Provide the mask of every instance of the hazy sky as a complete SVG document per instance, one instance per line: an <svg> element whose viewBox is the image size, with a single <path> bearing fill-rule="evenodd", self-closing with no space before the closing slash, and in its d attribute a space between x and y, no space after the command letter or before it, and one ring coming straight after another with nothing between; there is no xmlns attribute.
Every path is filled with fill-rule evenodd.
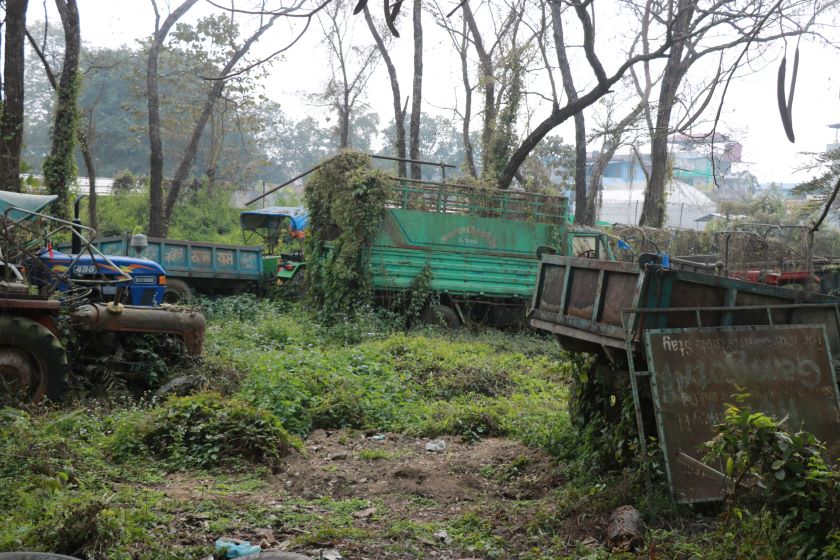
<svg viewBox="0 0 840 560"><path fill-rule="evenodd" d="M770 51L774 56L757 72L732 83L723 110L720 129L734 131L744 146L743 159L760 181L796 182L806 179L808 175L795 170L809 161L801 152L822 152L828 143L835 141L835 132L826 125L840 122L840 54L835 50L803 40L793 113L796 144L791 144L785 137L776 106L776 73L784 48L781 44ZM273 66L266 84L266 94L280 102L286 112L297 118L305 114L319 115L325 121L326 113L308 105L302 93L319 89L326 79L329 68L325 51L318 43L322 31L314 21L306 37ZM133 45L135 40L150 35L155 21L149 0L79 0L83 40L92 45L115 47L124 44ZM424 111L450 116L456 101L456 88L461 87L460 64L446 37L429 18L425 25ZM399 71L403 95L410 93L412 57L410 18L397 22L403 37L394 40L391 52ZM380 64L370 85L367 100L371 107L380 113L382 127L392 118L391 94L384 65ZM292 35L288 27L283 23L264 36L256 52L263 55L282 47ZM361 44L370 42L369 31L360 15L354 22L354 33ZM30 21L43 18L43 7L40 2L30 2ZM548 113L549 105L532 106L534 119L537 123ZM574 136L570 121L553 132L570 140ZM199 3L186 20L193 19L209 9L207 4ZM609 41L595 44L602 56L609 47ZM789 45L788 76L795 43ZM165 16L169 8L165 1L158 1ZM453 0L440 2L445 7L458 3ZM50 15L54 25L58 23L57 14ZM481 102L474 95L474 106ZM410 12L407 2L403 10Z"/></svg>

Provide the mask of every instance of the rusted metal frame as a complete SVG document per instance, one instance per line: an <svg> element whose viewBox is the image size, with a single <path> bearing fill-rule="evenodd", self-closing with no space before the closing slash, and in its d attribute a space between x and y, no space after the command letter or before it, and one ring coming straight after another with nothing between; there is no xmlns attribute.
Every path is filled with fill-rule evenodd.
<svg viewBox="0 0 840 560"><path fill-rule="evenodd" d="M560 325L532 315L531 318L531 324L534 328L572 337L576 339L604 346L608 346L620 349L625 348L618 339L585 331L564 325Z"/></svg>
<svg viewBox="0 0 840 560"><path fill-rule="evenodd" d="M736 287L747 293L774 296L778 296L779 287L762 284L752 283L748 283L748 289L745 290L740 287L745 285L743 280L730 278L726 276L711 275L689 271L679 271L680 280L690 283L696 283L704 286L708 286L724 288ZM818 302L829 302L836 301L836 297L819 294L799 291L796 298L791 298L791 301L797 302L807 300Z"/></svg>
<svg viewBox="0 0 840 560"><path fill-rule="evenodd" d="M734 312L752 310L777 309L785 310L802 309L812 309L831 308L838 309L840 303L821 302L819 303L804 303L786 304L733 306L685 307L663 308L627 308L620 310L624 314L647 313L682 313L698 311L732 311Z"/></svg>
<svg viewBox="0 0 840 560"><path fill-rule="evenodd" d="M604 269L599 269L595 292L595 300L593 304L592 319L593 323L597 323L599 319L605 295L604 291L605 273Z"/></svg>
<svg viewBox="0 0 840 560"><path fill-rule="evenodd" d="M65 229L73 230L84 243L83 247L77 255L71 255L71 261L67 266L67 270L62 274L56 275L57 279L50 287L53 292L62 281L69 282L72 277L72 269L85 252L90 253L94 265L99 271L99 264L94 253L100 257L109 265L121 273L122 278L104 282L116 284L120 282L131 281L132 277L124 272L112 262L110 258L97 249L93 244L97 232L91 227L78 224L49 215L17 207L11 206L4 212L4 219L12 224L12 227L20 227L20 221L16 222L7 217L10 211L15 210L59 224L61 226L46 233L45 238L54 235ZM86 230L91 233L90 241L81 234L82 229ZM85 283L76 279L76 283Z"/></svg>
<svg viewBox="0 0 840 560"><path fill-rule="evenodd" d="M628 363L628 371L630 378L632 392L640 446L639 450L641 459L647 456L647 444L638 381L638 377L650 375L647 371L641 372L636 370L634 344L636 336L636 331L641 325L637 324L638 318L637 313L626 314L622 309L621 314L624 333L625 347ZM634 305L638 307L648 277L639 270L638 274L637 287L634 298Z"/></svg>
<svg viewBox="0 0 840 560"><path fill-rule="evenodd" d="M570 279L572 275L572 265L566 265L563 280L563 284L556 318L558 322L562 322L565 316L568 296L568 292L570 284Z"/></svg>
<svg viewBox="0 0 840 560"><path fill-rule="evenodd" d="M526 320L529 320L537 308L542 296L544 285L544 278L543 269L545 265L542 261L539 264L536 279L537 277L537 285L536 285L531 298L531 304L530 308L526 313Z"/></svg>
<svg viewBox="0 0 840 560"><path fill-rule="evenodd" d="M735 307L738 290L733 287L729 287L727 290L724 303L726 307ZM731 326L733 322L734 318L732 311L725 311L723 317L722 326Z"/></svg>

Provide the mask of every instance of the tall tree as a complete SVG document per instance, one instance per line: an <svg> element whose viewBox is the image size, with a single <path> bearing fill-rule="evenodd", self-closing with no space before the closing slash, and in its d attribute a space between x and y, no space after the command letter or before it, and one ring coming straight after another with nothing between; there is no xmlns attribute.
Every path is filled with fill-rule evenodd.
<svg viewBox="0 0 840 560"><path fill-rule="evenodd" d="M264 21L241 45L237 46L231 43L227 61L217 76L212 79L197 120L192 130L187 144L174 174L167 194L162 225L161 235L165 236L168 229L168 224L177 201L180 190L187 179L191 168L194 164L200 139L218 101L221 97L228 80L233 77L236 66L245 56L251 48L267 30L271 28L280 15L276 14Z"/></svg>
<svg viewBox="0 0 840 560"><path fill-rule="evenodd" d="M591 218L594 214L589 207L586 185L586 166L587 152L586 129L584 113L582 110L576 112L573 117L575 128L575 166L574 181L575 203L575 222L585 225L591 225ZM559 2L550 2L550 8L556 53L564 90L569 103L574 103L578 101L578 96L566 49L561 9Z"/></svg>
<svg viewBox="0 0 840 560"><path fill-rule="evenodd" d="M69 186L75 179L77 170L74 151L78 124L77 101L80 86L79 71L79 62L81 47L79 16L76 0L56 0L56 5L63 26L65 47L62 67L58 83L51 152L44 162L43 168L46 188L50 193L58 195L57 203L53 207L55 214L60 217L69 218Z"/></svg>
<svg viewBox="0 0 840 560"><path fill-rule="evenodd" d="M369 8L365 4L364 11L364 16L369 29L373 37L380 55L387 69L392 92L392 96L395 128L395 135L394 144L397 158L406 159L406 137L405 120L407 107L403 104L397 72L382 33L377 28L371 16ZM406 178L406 161L397 161L398 176Z"/></svg>
<svg viewBox="0 0 840 560"><path fill-rule="evenodd" d="M21 149L23 140L24 88L24 52L27 0L6 0L5 53L2 89L2 111L0 115L0 189L16 191L20 191L20 171Z"/></svg>
<svg viewBox="0 0 840 560"><path fill-rule="evenodd" d="M324 91L314 96L317 101L333 108L338 116L338 131L339 148L349 148L351 135L350 126L355 113L362 103L362 98L366 91L367 85L378 60L378 45L351 45L351 27L353 23L349 10L349 4L343 0L334 0L332 4L327 6L319 20L321 24L325 43L329 53L331 74Z"/></svg>
<svg viewBox="0 0 840 560"><path fill-rule="evenodd" d="M655 117L647 116L651 130L651 170L640 224L660 228L666 219L665 191L669 178L669 158L668 141L672 132L686 130L707 107L718 85L726 82L722 75L731 76L752 61L756 55L744 57L751 49L785 37L805 34L814 25L818 16L831 7L833 3L815 3L808 0L779 0L769 3L764 0L742 0L725 4L714 3L708 6L697 0L670 0L667 20L675 38L662 73L658 101L654 109ZM708 84L704 101L685 103L688 107L680 125L672 126L675 107L683 101L679 95L681 87L692 67L708 55L720 55L718 75ZM730 58L726 72L720 70L726 52L738 55ZM725 33L729 29L734 29L736 33Z"/></svg>
<svg viewBox="0 0 840 560"><path fill-rule="evenodd" d="M420 124L422 104L423 56L422 0L413 0L413 72L411 114L409 128L409 151L411 159L416 160L420 159ZM411 163L411 179L420 180L422 176L422 166L418 163Z"/></svg>
<svg viewBox="0 0 840 560"><path fill-rule="evenodd" d="M159 82L159 72L158 68L160 56L166 37L174 24L188 11L196 4L198 0L184 0L161 24L160 15L156 0L151 0L155 15L155 30L148 50L146 79L148 106L148 124L150 151L150 213L149 226L151 235L164 237L167 229L164 212L163 170L164 163L161 130Z"/></svg>

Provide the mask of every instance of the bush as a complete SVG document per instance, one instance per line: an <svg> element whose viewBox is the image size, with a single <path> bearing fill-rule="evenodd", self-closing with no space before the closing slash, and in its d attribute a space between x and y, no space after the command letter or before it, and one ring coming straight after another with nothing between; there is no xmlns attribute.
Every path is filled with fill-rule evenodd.
<svg viewBox="0 0 840 560"><path fill-rule="evenodd" d="M833 558L840 538L837 521L840 516L840 471L828 464L824 458L825 448L812 434L803 431L792 434L785 430L784 423L760 413L730 405L726 411L723 423L716 427L718 434L708 445L708 459L719 460L725 465L726 474L736 482L731 492L741 492L740 482L758 478L762 485L752 485L745 495L733 496L745 499L757 496L780 516L787 533L783 546L790 558Z"/></svg>
<svg viewBox="0 0 840 560"><path fill-rule="evenodd" d="M116 430L111 447L116 456L121 456L148 453L167 460L172 468L210 467L247 461L275 466L293 449L303 448L301 442L286 431L276 417L249 404L233 399L227 399L216 393L204 393L196 395L170 399L163 406L152 409L141 422L135 415Z"/></svg>

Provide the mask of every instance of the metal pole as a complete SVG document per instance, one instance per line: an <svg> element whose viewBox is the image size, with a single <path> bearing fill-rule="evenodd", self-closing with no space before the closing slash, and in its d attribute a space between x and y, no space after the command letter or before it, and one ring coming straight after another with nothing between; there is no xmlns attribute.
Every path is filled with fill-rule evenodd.
<svg viewBox="0 0 840 560"><path fill-rule="evenodd" d="M262 183L262 197L263 195L262 203L262 207L264 210L265 206L266 186L265 180L263 180Z"/></svg>
<svg viewBox="0 0 840 560"><path fill-rule="evenodd" d="M261 200L267 196L303 177L315 171L321 167L326 161L306 171L271 189L259 196L255 198L250 201L246 202L246 205L250 205L257 201Z"/></svg>

